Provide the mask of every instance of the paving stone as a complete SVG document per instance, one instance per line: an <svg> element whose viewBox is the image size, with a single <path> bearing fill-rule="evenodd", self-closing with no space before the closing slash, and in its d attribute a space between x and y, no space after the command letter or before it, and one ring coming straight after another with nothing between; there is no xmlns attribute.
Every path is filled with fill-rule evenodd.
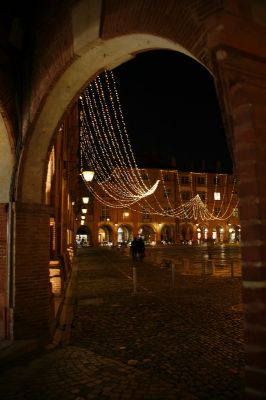
<svg viewBox="0 0 266 400"><path fill-rule="evenodd" d="M239 400L244 398L244 360L243 321L241 301L241 278L206 277L177 275L174 290L171 286L171 270L158 268L146 259L138 270L138 294L132 297L132 270L127 256L120 255L110 249L83 248L81 257L77 257L78 272L75 299L74 318L67 323L72 326L68 343L25 358L19 365L12 364L1 372L0 381L1 399L8 400L83 400L88 399L107 400L221 400Z"/></svg>

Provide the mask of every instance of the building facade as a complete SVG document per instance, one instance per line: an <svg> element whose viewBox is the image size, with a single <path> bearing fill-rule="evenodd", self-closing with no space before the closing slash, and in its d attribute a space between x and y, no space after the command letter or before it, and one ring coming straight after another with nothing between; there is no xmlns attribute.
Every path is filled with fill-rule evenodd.
<svg viewBox="0 0 266 400"><path fill-rule="evenodd" d="M241 230L238 213L238 205L237 184L235 176L229 174L188 172L173 170L154 169L140 169L140 174L143 182L148 182L152 185L159 180L156 191L147 197L127 207L119 206L110 206L110 195L103 190L100 184L94 183L94 191L98 191L99 197L91 196L91 205L88 211L83 216L83 231L88 238L88 244L93 246L104 245L120 245L131 241L136 234L140 231L147 245L166 244L201 244L207 241L212 241L216 243L239 243L241 236Z"/></svg>

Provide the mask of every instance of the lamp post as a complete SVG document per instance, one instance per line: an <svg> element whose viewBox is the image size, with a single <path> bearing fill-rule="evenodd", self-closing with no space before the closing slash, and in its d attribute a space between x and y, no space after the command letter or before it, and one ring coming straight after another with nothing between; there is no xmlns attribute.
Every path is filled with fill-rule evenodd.
<svg viewBox="0 0 266 400"><path fill-rule="evenodd" d="M88 182L92 181L94 176L94 171L88 170L82 170L81 173L82 176L85 181Z"/></svg>

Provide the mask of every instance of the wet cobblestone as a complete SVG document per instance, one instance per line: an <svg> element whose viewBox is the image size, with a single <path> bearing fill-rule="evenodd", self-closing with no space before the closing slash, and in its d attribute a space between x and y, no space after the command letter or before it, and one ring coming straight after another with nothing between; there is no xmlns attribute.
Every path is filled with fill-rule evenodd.
<svg viewBox="0 0 266 400"><path fill-rule="evenodd" d="M241 309L241 278L231 278L176 275L174 288L172 287L171 270L157 267L147 260L137 267L137 293L133 294L131 259L126 255L121 255L111 249L82 249L77 259L78 269L74 315L73 320L69 321L71 332L68 344L27 359L16 366L8 368L0 376L0 392L5 400L27 399L41 400L60 399L83 400L81 399L158 400L178 399L182 400L207 399L216 400L243 399L244 356L243 349L243 321Z"/></svg>

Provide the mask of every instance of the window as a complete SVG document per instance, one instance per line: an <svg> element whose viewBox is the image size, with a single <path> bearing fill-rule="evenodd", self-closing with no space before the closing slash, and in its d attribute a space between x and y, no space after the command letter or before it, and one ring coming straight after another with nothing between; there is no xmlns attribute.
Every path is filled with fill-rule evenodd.
<svg viewBox="0 0 266 400"><path fill-rule="evenodd" d="M106 220L110 219L109 220L111 219L110 214L110 210L106 207L102 207L101 212L101 219L102 221Z"/></svg>
<svg viewBox="0 0 266 400"><path fill-rule="evenodd" d="M184 185L191 183L190 182L189 176L181 176L181 184Z"/></svg>
<svg viewBox="0 0 266 400"><path fill-rule="evenodd" d="M221 208L219 207L215 207L214 211L216 216L218 216L221 212Z"/></svg>
<svg viewBox="0 0 266 400"><path fill-rule="evenodd" d="M232 214L234 216L238 218L239 217L238 208L234 208Z"/></svg>
<svg viewBox="0 0 266 400"><path fill-rule="evenodd" d="M191 199L190 198L190 192L186 191L181 191L181 199L186 201L187 200Z"/></svg>
<svg viewBox="0 0 266 400"><path fill-rule="evenodd" d="M214 200L221 200L221 197L220 192L214 192Z"/></svg>
<svg viewBox="0 0 266 400"><path fill-rule="evenodd" d="M150 215L151 210L149 208L145 208L142 213L142 218L143 222L145 220L150 220L151 218L151 213Z"/></svg>
<svg viewBox="0 0 266 400"><path fill-rule="evenodd" d="M150 218L150 214L148 213L143 213L142 216L143 221L145 219L149 219Z"/></svg>
<svg viewBox="0 0 266 400"><path fill-rule="evenodd" d="M163 175L163 180L165 181L169 181L170 180L169 175L165 174L167 175Z"/></svg>
<svg viewBox="0 0 266 400"><path fill-rule="evenodd" d="M205 184L205 177L199 176L198 176L196 181L197 183L197 184L201 185Z"/></svg>
<svg viewBox="0 0 266 400"><path fill-rule="evenodd" d="M169 188L165 188L164 191L164 197L169 197L171 194L171 189Z"/></svg>

